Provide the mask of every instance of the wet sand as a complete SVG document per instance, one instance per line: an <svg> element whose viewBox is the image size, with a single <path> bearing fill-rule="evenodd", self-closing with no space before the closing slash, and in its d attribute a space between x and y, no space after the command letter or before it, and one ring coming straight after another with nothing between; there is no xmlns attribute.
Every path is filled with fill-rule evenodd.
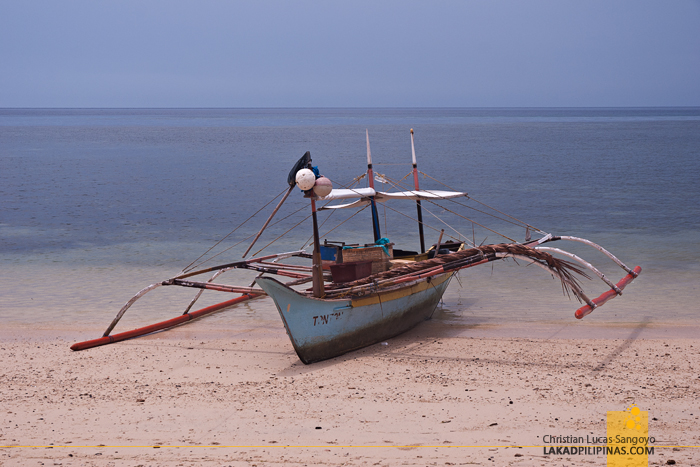
<svg viewBox="0 0 700 467"><path fill-rule="evenodd" d="M700 465L700 403L700 338L696 327L662 328L642 324L603 328L562 326L503 329L450 326L435 319L398 338L328 361L306 366L298 360L281 325L232 327L215 330L202 321L166 332L80 352L69 351L71 343L100 336L96 329L54 331L7 327L0 332L2 414L0 418L0 465L132 466L247 465L603 465L605 455L566 456L543 454L543 435L606 436L606 411L627 409L632 403L649 412L649 434L657 439L649 465L665 465L671 458L679 465Z"/></svg>

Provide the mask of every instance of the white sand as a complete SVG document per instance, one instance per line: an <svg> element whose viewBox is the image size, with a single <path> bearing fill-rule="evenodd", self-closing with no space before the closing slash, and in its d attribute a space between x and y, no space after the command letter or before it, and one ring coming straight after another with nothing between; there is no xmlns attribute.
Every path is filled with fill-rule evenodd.
<svg viewBox="0 0 700 467"><path fill-rule="evenodd" d="M649 412L649 432L657 439L650 464L700 465L700 340L688 338L650 338L633 327L617 331L629 338L607 339L571 336L571 330L532 332L537 338L489 336L489 330L451 329L433 320L402 336L333 360L306 366L298 360L282 328L245 327L214 331L204 327L205 320L167 332L80 352L69 351L70 343L100 336L96 331L55 332L5 328L0 335L1 370L0 465L148 466L231 465L605 465L605 456L544 456L542 435L606 436L606 411L626 409L632 403Z"/></svg>

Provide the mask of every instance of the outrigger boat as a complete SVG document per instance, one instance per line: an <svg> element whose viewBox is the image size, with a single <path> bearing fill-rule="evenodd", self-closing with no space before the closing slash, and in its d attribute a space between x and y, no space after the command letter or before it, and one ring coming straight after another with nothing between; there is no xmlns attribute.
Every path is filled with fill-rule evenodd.
<svg viewBox="0 0 700 467"><path fill-rule="evenodd" d="M329 179L323 176L312 165L309 151L300 158L289 173L287 191L244 254L244 259L289 195L298 187L310 201L313 230L313 254L300 250L242 260L196 270L191 264L178 275L144 288L124 305L101 338L74 344L70 349L81 350L167 329L256 297L269 296L275 304L294 348L301 361L307 364L335 357L391 338L405 332L431 317L455 273L461 270L501 259L513 258L537 265L559 279L565 292L573 294L583 305L574 314L579 320L619 294L642 271L639 266L631 269L602 247L588 240L570 236L555 236L522 223L526 230L526 241L484 245L468 245L465 240L442 242L443 229L437 243L427 250L425 246L421 203L470 198L466 192L420 189L413 137L411 130L414 189L394 192L382 192L375 189L369 138L367 133L368 187L334 189ZM142 295L162 286L201 288L180 317L131 331L110 334L124 314ZM375 243L365 245L349 245L337 242L320 241L317 211L341 209L362 209L371 208ZM386 203L393 200L410 200L416 203L421 252L394 250L392 243L381 237L377 203ZM594 248L606 255L627 273L616 285L590 263L567 251L545 245L556 241L579 242ZM223 272L244 268L259 274L250 286L234 286L213 282ZM196 311L189 311L205 289L240 294L236 298ZM582 290L577 276L590 278L583 269L592 270L610 289L592 300ZM312 266L279 262L290 258L311 258ZM317 202L331 202L336 200L351 200L344 204L317 206ZM214 272L207 281L194 281L189 278ZM286 277L292 279L284 284L270 275ZM539 239L530 239L532 229L542 235ZM303 289L310 281L313 287Z"/></svg>

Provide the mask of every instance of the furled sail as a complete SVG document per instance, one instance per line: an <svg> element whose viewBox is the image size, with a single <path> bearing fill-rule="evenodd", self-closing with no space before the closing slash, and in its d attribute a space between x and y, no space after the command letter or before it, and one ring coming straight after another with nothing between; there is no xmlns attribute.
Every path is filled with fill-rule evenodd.
<svg viewBox="0 0 700 467"><path fill-rule="evenodd" d="M386 192L376 191L371 188L359 188L355 189L333 189L329 195L317 199L317 201L330 201L338 199L350 199L357 198L357 201L350 203L338 205L320 207L318 210L322 210L363 207L369 204L369 197L374 196L376 202L384 202L395 199L410 200L434 200L455 198L468 196L467 192L461 192L438 190L423 190L396 192Z"/></svg>
<svg viewBox="0 0 700 467"><path fill-rule="evenodd" d="M339 199L347 199L366 198L377 195L377 192L372 188L357 188L355 189L332 189L330 194L324 197L318 197L316 201L329 201Z"/></svg>
<svg viewBox="0 0 700 467"><path fill-rule="evenodd" d="M412 191L394 192L390 193L386 192L377 192L375 199L380 202L383 202L389 199L401 199L412 200L427 199L431 200L442 199L447 199L467 196L467 193L463 192L446 191L436 190L420 190L418 191Z"/></svg>

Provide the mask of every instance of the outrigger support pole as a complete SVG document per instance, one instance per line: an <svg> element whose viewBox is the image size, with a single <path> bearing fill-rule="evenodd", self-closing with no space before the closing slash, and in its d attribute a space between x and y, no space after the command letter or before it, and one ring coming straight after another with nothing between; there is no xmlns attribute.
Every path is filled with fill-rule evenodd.
<svg viewBox="0 0 700 467"><path fill-rule="evenodd" d="M617 296L616 290L610 289L580 308L575 312L575 316L577 319L581 319L592 312L596 308L604 304L611 299ZM619 281L616 285L616 289L621 291L623 289L641 273L641 266L636 266L635 268Z"/></svg>
<svg viewBox="0 0 700 467"><path fill-rule="evenodd" d="M187 314L188 314L191 309L199 298L200 298L203 293L205 289L201 288L197 293L186 308L182 315ZM214 279L225 272L229 270L230 269L222 269L217 271L216 271L208 281L209 282L213 282Z"/></svg>
<svg viewBox="0 0 700 467"><path fill-rule="evenodd" d="M129 300L120 310L103 335L106 338L118 323L128 309L142 296L158 287L165 285L178 285L176 281L189 277L208 272L215 271L221 271L239 268L245 269L250 263L256 263L271 259L280 259L298 255L305 252L303 250L269 255L262 257L225 264L183 274L177 276L168 280L152 284L140 291ZM249 298L259 295L255 293L248 293L246 290L245 295ZM217 276L215 275L209 280L211 281ZM192 307L192 302L188 309Z"/></svg>
<svg viewBox="0 0 700 467"><path fill-rule="evenodd" d="M77 351L121 341L132 338L171 328L175 326L183 324L189 321L226 308L261 295L249 294L245 294L230 300L192 312L187 313L168 320L140 328L112 335L105 333L104 337L88 341L73 344L70 348L74 351Z"/></svg>
<svg viewBox="0 0 700 467"><path fill-rule="evenodd" d="M557 236L552 238L552 240L566 240L570 241L583 243L592 247L598 250L604 254L629 274L634 275L632 276L637 277L639 273L635 272L635 270L628 267L610 252L601 246L589 240L583 238L570 236Z"/></svg>
<svg viewBox="0 0 700 467"><path fill-rule="evenodd" d="M425 246L423 224L421 199L416 200L417 210L417 214L419 233L420 245L421 249L421 253L425 253ZM417 167L417 163L414 144L414 134L413 129L410 130L411 138L412 160L413 173L414 179L414 186L416 191L419 191L419 181Z"/></svg>
<svg viewBox="0 0 700 467"><path fill-rule="evenodd" d="M127 302L120 310L116 316L110 324L102 336L106 337L108 336L114 328L127 310L129 308L140 298L148 292L162 285L162 283L156 283L150 285L146 287L140 291Z"/></svg>
<svg viewBox="0 0 700 467"><path fill-rule="evenodd" d="M525 244L538 250L547 250L567 256L583 265L597 274L610 288L598 297L593 299L590 299L584 295L580 295L584 300L587 303L575 312L575 318L581 319L592 312L596 308L601 306L613 298L622 294L622 290L631 282L638 277L642 270L640 266L630 268L623 263L616 257L600 245L583 238L570 236L555 236L551 234L547 234L546 236L536 241ZM628 274L616 284L607 279L600 271L584 260L573 254L560 249L537 246L547 242L564 240L583 243L596 249L604 254L624 270Z"/></svg>
<svg viewBox="0 0 700 467"><path fill-rule="evenodd" d="M304 253L306 250L299 250L295 251L278 254L273 254L261 257L244 260L207 268L177 275L172 279L182 279L198 275L204 273L225 269L246 268L251 263L256 263L275 258L281 259L299 255Z"/></svg>
<svg viewBox="0 0 700 467"><path fill-rule="evenodd" d="M569 257L577 261L595 272L610 288L610 289L603 293L597 298L585 300L587 304L578 309L575 313L576 319L581 319L592 312L596 308L601 306L613 298L622 294L622 290L631 282L638 277L642 270L640 266L630 268L623 263L616 257L600 245L583 238L570 236L554 236L550 234L536 242L540 244L550 241L564 240L582 243L592 247L604 254L625 271L628 274L620 280L617 284L612 283L598 270L588 263L582 260L577 256L559 249L551 249L544 247L535 247L536 249L551 250Z"/></svg>

